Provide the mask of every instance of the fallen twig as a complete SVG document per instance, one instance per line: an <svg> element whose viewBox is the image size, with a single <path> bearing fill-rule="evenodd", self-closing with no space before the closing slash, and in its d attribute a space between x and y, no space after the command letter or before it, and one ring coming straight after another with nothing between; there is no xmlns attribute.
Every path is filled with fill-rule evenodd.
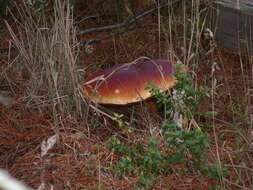
<svg viewBox="0 0 253 190"><path fill-rule="evenodd" d="M84 44L84 45L88 45L92 43L96 43L110 38L121 34L127 32L131 31L131 30L135 29L135 26L132 26L132 27L125 29L126 30L116 32L112 34L108 35L98 38L90 39L83 41L80 42Z"/></svg>
<svg viewBox="0 0 253 190"><path fill-rule="evenodd" d="M184 1L182 0L175 0L168 2L158 7L153 8L146 11L138 15L134 16L131 17L127 19L121 23L107 26L98 27L94 28L90 28L83 31L81 31L76 35L82 35L93 32L98 32L106 30L110 30L118 28L126 27L134 23L139 19L155 11L155 10L163 8L167 6L170 6L180 1Z"/></svg>
<svg viewBox="0 0 253 190"><path fill-rule="evenodd" d="M74 25L80 24L81 22L85 22L83 21L93 18L91 19L99 17L101 15L92 15L90 16L85 17L80 20L74 22Z"/></svg>
<svg viewBox="0 0 253 190"><path fill-rule="evenodd" d="M84 45L88 45L92 43L96 43L110 38L121 34L132 30L137 26L135 25L131 25L140 19L141 18L155 11L155 10L163 8L167 6L170 6L180 1L184 1L182 0L173 0L173 1L166 3L165 4L158 7L153 8L138 15L130 18L121 23L107 26L92 28L82 31L77 34L78 36L93 32L98 32L106 30L112 30L112 29L128 27L127 29L113 33L113 34L108 35L98 38L90 39L83 41L80 42L84 44Z"/></svg>
<svg viewBox="0 0 253 190"><path fill-rule="evenodd" d="M240 185L232 182L225 178L223 178L224 181L229 184L237 187L243 190L253 190L250 188L248 188Z"/></svg>
<svg viewBox="0 0 253 190"><path fill-rule="evenodd" d="M90 28L83 31L79 31L81 32L77 33L77 36L79 36L93 32L98 32L106 30L110 30L118 28L123 28L127 27L127 29L120 31L114 33L109 35L98 38L90 39L82 41L80 42L86 45L88 44L100 42L100 41L108 39L114 36L119 35L123 33L127 32L134 29L133 24L137 22L140 18L144 17L158 9L164 8L165 7L174 5L174 4L185 0L172 0L158 7L153 8L146 11L135 16L133 16L127 19L121 23L107 26L98 27L94 28ZM6 47L2 47L1 46L0 51L4 51L11 50L17 48L13 45L11 46ZM96 17L97 15L93 16L91 17ZM88 17L84 19L91 18L89 17Z"/></svg>

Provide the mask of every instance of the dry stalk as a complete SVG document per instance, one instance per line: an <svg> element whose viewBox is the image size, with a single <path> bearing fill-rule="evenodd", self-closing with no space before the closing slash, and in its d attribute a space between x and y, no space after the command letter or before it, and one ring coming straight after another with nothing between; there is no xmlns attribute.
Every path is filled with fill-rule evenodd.
<svg viewBox="0 0 253 190"><path fill-rule="evenodd" d="M19 35L16 34L11 26L7 23L6 24L12 37L14 45L18 48L20 59L13 66L19 68L26 80L24 86L26 89L26 98L30 101L26 102L28 106L35 105L38 107L45 106L45 102L47 102L46 106L52 111L55 121L55 125L60 123L59 118L71 116L75 116L82 117L84 112L82 92L80 86L77 70L77 61L79 50L79 44L76 37L76 29L73 22L73 10L68 3L57 0L54 6L54 15L50 16L45 14L45 10L35 11L32 6L24 3L23 6L17 7L20 20L16 24Z"/></svg>

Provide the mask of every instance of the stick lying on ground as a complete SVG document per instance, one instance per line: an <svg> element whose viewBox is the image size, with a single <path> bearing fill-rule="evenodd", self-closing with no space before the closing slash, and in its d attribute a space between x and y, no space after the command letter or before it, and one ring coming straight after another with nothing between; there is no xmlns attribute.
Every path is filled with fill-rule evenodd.
<svg viewBox="0 0 253 190"><path fill-rule="evenodd" d="M77 36L79 36L93 32L99 32L107 30L111 30L115 29L126 28L119 31L118 31L109 35L93 39L88 39L80 42L86 45L88 44L95 43L105 40L114 36L116 36L132 30L137 26L133 25L134 23L138 23L138 20L145 16L146 16L151 13L152 13L158 9L164 8L165 7L174 5L174 4L185 0L172 0L168 2L158 7L155 7L148 10L137 15L135 15L127 19L121 23L105 26L98 27L92 28L87 29L79 32L78 34L77 32ZM17 48L13 45L6 47L0 47L0 51L7 51L11 49L13 49Z"/></svg>

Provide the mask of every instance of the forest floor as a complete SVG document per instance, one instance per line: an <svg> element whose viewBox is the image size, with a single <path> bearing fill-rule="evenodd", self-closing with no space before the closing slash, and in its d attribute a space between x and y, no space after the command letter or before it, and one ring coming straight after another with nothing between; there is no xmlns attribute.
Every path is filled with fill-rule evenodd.
<svg viewBox="0 0 253 190"><path fill-rule="evenodd" d="M157 113L148 111L150 109L148 103L143 103L131 105L125 107L103 106L103 110L116 110L120 113L128 114L135 112L141 124L136 129L135 133L126 133L107 117L98 113L90 108L82 119L71 116L62 118L60 126L56 131L52 110L46 107L31 106L24 98L27 90L24 84L28 80L25 76L15 75L12 64L20 53L17 49L0 52L0 90L9 92L10 96L15 100L10 106L0 105L0 168L6 169L10 174L19 180L36 189L42 184L46 184L44 189L85 189L89 190L102 189L117 189L126 190L135 189L139 179L139 175L129 174L120 179L107 169L119 160L120 156L108 147L108 139L115 134L122 136L130 141L144 138L147 133L145 126L156 126L159 122L161 111L156 109ZM205 48L205 42L201 51L205 52L198 62L197 66L190 61L188 65L193 74L197 86L204 86L214 90L213 96L207 97L199 109L205 112L212 110L216 112L215 116L199 116L196 120L199 126L205 131L209 133L211 145L205 152L208 162L213 163L223 162L229 172L221 181L204 175L197 171L177 172L167 175L161 173L157 179L152 189L198 190L215 189L251 189L253 184L252 174L253 168L253 157L252 146L253 141L251 97L252 79L252 65L251 60L217 46L209 54ZM86 51L83 47L78 55L78 68L83 70L83 82L90 73L117 64L129 62L141 57L157 58L166 57L168 45L166 40L158 37L157 23L158 15L154 13L144 18L136 29L93 44L91 51ZM78 24L79 31L89 28L115 23L110 17L102 17L98 19L87 20L84 24ZM41 155L42 142L58 133L58 139L56 143L43 158ZM0 47L7 47L11 38L5 23L1 23ZM109 33L104 31L77 37L79 41L105 36ZM179 58L184 57L181 47L174 41L174 49ZM89 16L90 12L81 12L79 7L78 13L83 17ZM184 170L183 166L179 164L174 166L178 171ZM11 18L6 20L11 23Z"/></svg>

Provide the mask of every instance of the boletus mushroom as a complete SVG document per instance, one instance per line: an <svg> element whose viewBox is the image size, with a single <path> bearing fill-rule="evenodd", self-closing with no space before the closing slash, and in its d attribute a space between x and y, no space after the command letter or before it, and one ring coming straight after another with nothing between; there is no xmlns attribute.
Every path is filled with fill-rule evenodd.
<svg viewBox="0 0 253 190"><path fill-rule="evenodd" d="M89 76L84 86L84 91L86 96L96 103L101 104L105 104L124 105L141 101L146 99L152 96L151 92L147 87L148 82L150 82L155 86L159 87L162 91L166 91L174 86L176 80L173 74L175 72L174 63L166 60L148 60L148 61L125 63L126 64L117 65L101 71L96 72Z"/></svg>

